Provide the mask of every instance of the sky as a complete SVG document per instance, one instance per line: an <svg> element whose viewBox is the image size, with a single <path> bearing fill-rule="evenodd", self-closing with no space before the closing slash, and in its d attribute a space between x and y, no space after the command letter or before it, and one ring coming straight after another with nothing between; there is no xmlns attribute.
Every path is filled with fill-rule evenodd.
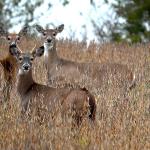
<svg viewBox="0 0 150 150"><path fill-rule="evenodd" d="M97 40L95 35L94 34L94 30L92 25L91 22L92 19L96 20L97 19L102 19L102 20L107 18L107 16L112 14L112 9L110 9L110 6L103 3L103 0L95 0L94 2L96 3L96 7L94 7L90 4L90 0L69 0L69 4L65 6L63 6L60 0L51 1L52 6L49 10L48 5L49 0L44 0L44 3L37 9L36 9L34 13L36 18L34 23L33 24L38 22L38 23L44 27L48 24L53 24L56 26L63 24L65 25L64 31L60 34L59 33L59 37L67 38L74 37L75 39L82 40L84 34L85 36L85 33L87 37L87 41L93 40ZM18 26L11 29L14 31L18 30ZM109 0L110 3L114 0ZM53 26L49 26L52 27L53 29ZM87 26L84 28L82 27ZM21 29L21 24L20 27Z"/></svg>

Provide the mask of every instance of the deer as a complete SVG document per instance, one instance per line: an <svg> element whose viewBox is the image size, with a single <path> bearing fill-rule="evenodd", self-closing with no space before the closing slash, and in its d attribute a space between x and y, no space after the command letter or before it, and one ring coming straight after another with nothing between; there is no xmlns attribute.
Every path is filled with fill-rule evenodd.
<svg viewBox="0 0 150 150"><path fill-rule="evenodd" d="M41 57L44 53L45 52L41 49L34 48L29 52L23 53L21 49L16 44L12 44L9 49L10 55L12 55L16 60L18 64L17 86L17 91L20 96L21 100L21 104L22 112L23 114L27 112L30 108L31 111L33 107L37 108L41 106L41 104L47 107L48 110L52 113L54 113L57 104L60 104L62 109L61 110L62 116L66 116L65 115L69 109L74 111L74 115L72 116L75 123L78 127L81 123L83 118L85 117L94 122L95 118L96 110L96 104L94 96L85 88L67 88L69 87L61 88L57 88L37 83L33 78L32 75L32 64L36 57Z"/></svg>
<svg viewBox="0 0 150 150"><path fill-rule="evenodd" d="M26 34L27 30L27 26L24 26L20 31L18 34L12 33L10 33L7 31L1 26L0 29L0 38L5 40L7 43L7 48L4 50L8 52L7 53L5 57L4 58L0 58L0 63L3 69L4 74L4 78L5 84L3 87L3 91L4 99L5 102L9 100L10 100L10 94L12 87L16 80L15 77L16 77L16 73L17 63L15 58L11 55L10 56L9 49L9 45L17 43L20 43L23 36Z"/></svg>
<svg viewBox="0 0 150 150"><path fill-rule="evenodd" d="M64 28L64 24L62 24L58 26L53 29L45 29L41 26L37 24L36 23L35 27L37 31L41 34L41 39L44 41L42 46L39 48L44 50L44 62L47 69L48 83L50 85L55 82L68 81L72 82L80 79L79 83L80 82L82 78L89 77L87 78L93 81L93 85L98 88L102 87L109 79L112 75L117 81L116 82L120 84L119 86L124 88L124 89L128 91L134 87L135 85L135 76L133 72L127 67L127 65L116 63L80 63L69 60L67 60L62 58L57 54L56 45L57 44L56 39L57 34L61 33L62 32Z"/></svg>

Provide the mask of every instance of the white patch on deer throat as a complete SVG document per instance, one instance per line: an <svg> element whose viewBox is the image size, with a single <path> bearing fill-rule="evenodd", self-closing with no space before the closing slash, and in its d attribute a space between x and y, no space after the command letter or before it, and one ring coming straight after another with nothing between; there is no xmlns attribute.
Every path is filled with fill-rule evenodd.
<svg viewBox="0 0 150 150"><path fill-rule="evenodd" d="M27 70L19 69L18 75L21 75L26 74L30 71L28 70Z"/></svg>
<svg viewBox="0 0 150 150"><path fill-rule="evenodd" d="M19 69L18 75L23 75L24 73L25 72L21 69Z"/></svg>
<svg viewBox="0 0 150 150"><path fill-rule="evenodd" d="M44 43L44 57L48 57L49 53L49 52L53 47L53 45L48 43Z"/></svg>

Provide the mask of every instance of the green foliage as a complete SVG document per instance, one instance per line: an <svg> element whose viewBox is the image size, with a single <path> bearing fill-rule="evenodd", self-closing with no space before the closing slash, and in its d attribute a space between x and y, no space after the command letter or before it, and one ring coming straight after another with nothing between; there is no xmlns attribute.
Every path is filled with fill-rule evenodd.
<svg viewBox="0 0 150 150"><path fill-rule="evenodd" d="M62 6L65 6L69 4L69 1L67 0L63 0L62 4L64 5Z"/></svg>
<svg viewBox="0 0 150 150"><path fill-rule="evenodd" d="M118 25L118 28L122 27L121 28L119 35L122 38L119 40L123 40L131 42L148 42L150 38L150 1L148 0L125 0L127 1L121 0L115 0L115 3L111 4L114 9L118 17L119 17L126 21ZM114 40L118 39L118 33L112 34L113 37L111 38ZM123 35L125 36L122 36Z"/></svg>
<svg viewBox="0 0 150 150"><path fill-rule="evenodd" d="M35 9L36 9L42 4L43 0L1 0L0 3L0 16L1 22L0 22L1 24L5 24L5 25L7 29L11 27L13 24L14 26L14 22L16 22L16 24L21 23L28 24L33 21L34 17L34 13ZM13 21L14 20L16 21Z"/></svg>

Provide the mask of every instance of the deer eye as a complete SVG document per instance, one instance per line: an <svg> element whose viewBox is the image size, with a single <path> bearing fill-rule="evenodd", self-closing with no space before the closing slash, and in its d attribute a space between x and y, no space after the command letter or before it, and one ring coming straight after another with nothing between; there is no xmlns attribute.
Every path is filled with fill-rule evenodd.
<svg viewBox="0 0 150 150"><path fill-rule="evenodd" d="M32 57L29 59L32 61L35 59Z"/></svg>
<svg viewBox="0 0 150 150"><path fill-rule="evenodd" d="M12 39L9 37L7 37L7 40L10 41Z"/></svg>
<svg viewBox="0 0 150 150"><path fill-rule="evenodd" d="M43 36L46 36L46 34L47 33L43 32Z"/></svg>
<svg viewBox="0 0 150 150"><path fill-rule="evenodd" d="M20 39L20 37L17 37L18 42Z"/></svg>
<svg viewBox="0 0 150 150"><path fill-rule="evenodd" d="M56 33L54 31L53 36L56 36Z"/></svg>
<svg viewBox="0 0 150 150"><path fill-rule="evenodd" d="M24 59L21 57L19 57L19 61L22 61Z"/></svg>

